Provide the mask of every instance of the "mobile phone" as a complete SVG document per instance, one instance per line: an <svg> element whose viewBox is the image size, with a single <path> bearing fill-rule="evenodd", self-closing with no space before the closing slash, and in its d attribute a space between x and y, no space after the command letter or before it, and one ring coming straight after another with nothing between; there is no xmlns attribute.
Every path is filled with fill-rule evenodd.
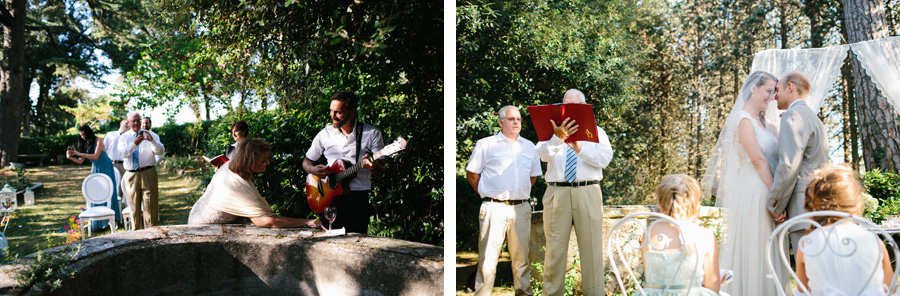
<svg viewBox="0 0 900 296"><path fill-rule="evenodd" d="M73 146L69 146L68 145L67 150L75 150Z"/></svg>

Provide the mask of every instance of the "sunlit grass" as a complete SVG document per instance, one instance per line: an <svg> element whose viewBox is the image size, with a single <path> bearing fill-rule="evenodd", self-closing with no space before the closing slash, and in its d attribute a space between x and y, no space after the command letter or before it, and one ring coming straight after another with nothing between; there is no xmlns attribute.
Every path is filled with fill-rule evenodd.
<svg viewBox="0 0 900 296"><path fill-rule="evenodd" d="M85 203L81 190L81 181L90 174L90 165L61 165L53 166L27 168L27 177L33 182L42 182L45 188L35 193L36 205L26 206L21 204L5 233L8 240L11 254L22 256L33 253L38 250L60 245L65 243L68 234L60 231L69 217L73 215L77 217ZM183 178L167 170L158 168L159 189L160 225L171 225L186 224L192 204L200 194L197 182ZM0 174L4 176L14 174L7 169L3 169ZM109 230L99 233L92 233L93 237L109 234ZM125 230L120 223L118 230Z"/></svg>

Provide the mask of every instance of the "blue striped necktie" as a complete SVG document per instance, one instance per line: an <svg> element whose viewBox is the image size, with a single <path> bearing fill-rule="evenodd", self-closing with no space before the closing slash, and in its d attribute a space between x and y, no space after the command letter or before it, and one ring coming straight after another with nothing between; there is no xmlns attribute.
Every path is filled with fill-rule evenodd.
<svg viewBox="0 0 900 296"><path fill-rule="evenodd" d="M577 159L574 149L573 151L570 147L566 147L567 151L566 155L565 172L564 178L567 182L572 183L576 180L576 169Z"/></svg>
<svg viewBox="0 0 900 296"><path fill-rule="evenodd" d="M140 145L138 145L134 151L132 153L132 169L136 171L139 167L139 159L140 149ZM140 133L136 133L135 138L136 139Z"/></svg>

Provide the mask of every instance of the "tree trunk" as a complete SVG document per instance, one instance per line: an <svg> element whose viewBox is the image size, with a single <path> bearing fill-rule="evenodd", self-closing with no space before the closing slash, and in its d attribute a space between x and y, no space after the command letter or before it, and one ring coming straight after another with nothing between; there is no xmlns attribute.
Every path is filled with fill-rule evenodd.
<svg viewBox="0 0 900 296"><path fill-rule="evenodd" d="M22 112L26 95L24 81L25 24L25 14L28 0L12 0L5 3L13 18L6 20L3 25L3 59L0 63L0 98L0 166L5 166L10 162L17 160L18 148L22 123Z"/></svg>
<svg viewBox="0 0 900 296"><path fill-rule="evenodd" d="M854 57L852 64L857 109L865 166L868 171L878 167L884 171L896 171L900 166L900 131L898 127L897 113L893 109L863 70L858 60ZM887 37L887 29L883 3L870 0L842 0L845 21L847 28L848 42L852 43L883 38Z"/></svg>

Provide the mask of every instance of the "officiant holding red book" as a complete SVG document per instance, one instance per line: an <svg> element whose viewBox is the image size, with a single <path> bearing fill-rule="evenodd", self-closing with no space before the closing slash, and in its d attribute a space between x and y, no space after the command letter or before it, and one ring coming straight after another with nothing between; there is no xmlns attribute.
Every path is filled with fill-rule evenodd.
<svg viewBox="0 0 900 296"><path fill-rule="evenodd" d="M565 279L568 245L571 229L574 223L582 269L582 286L584 295L604 295L604 264L602 238L602 197L599 181L603 178L602 169L608 166L613 156L612 147L604 130L596 125L592 109L586 102L584 94L580 91L572 89L565 93L562 105L550 105L530 107L529 111L540 141L535 148L542 161L548 162L545 177L548 186L542 200L544 208L543 216L546 244L543 291L547 295L563 295L565 291ZM542 132L548 124L549 120L549 131Z"/></svg>

